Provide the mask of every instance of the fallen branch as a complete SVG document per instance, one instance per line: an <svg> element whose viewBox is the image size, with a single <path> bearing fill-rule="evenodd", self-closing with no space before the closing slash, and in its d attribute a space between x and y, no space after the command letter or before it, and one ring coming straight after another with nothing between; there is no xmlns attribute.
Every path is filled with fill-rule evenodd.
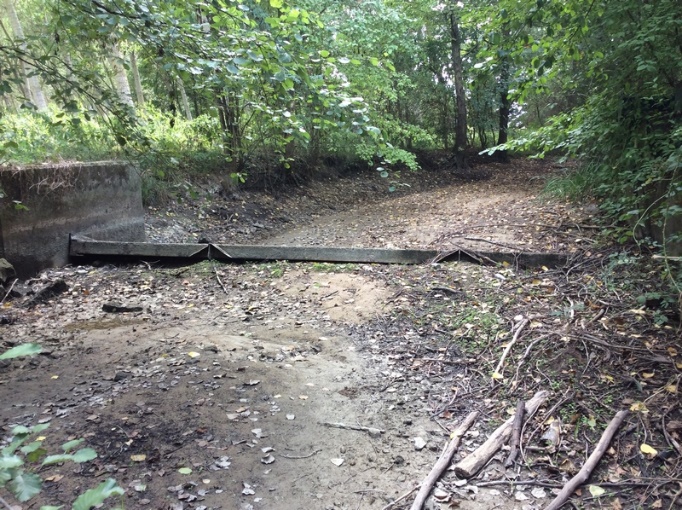
<svg viewBox="0 0 682 510"><path fill-rule="evenodd" d="M215 262L213 265L214 273L216 277L217 282L218 282L225 294L229 295L229 293L226 287L223 283L220 277Z"/></svg>
<svg viewBox="0 0 682 510"><path fill-rule="evenodd" d="M450 442L422 483L419 491L410 509L411 510L421 510L423 505L436 482L449 465L453 456L459 445L461 438L472 425L478 416L478 412L474 411L467 416L464 420L452 433Z"/></svg>
<svg viewBox="0 0 682 510"><path fill-rule="evenodd" d="M381 510L387 510L408 497L416 490L417 490L417 486L402 495L395 500L391 502L384 506Z"/></svg>
<svg viewBox="0 0 682 510"><path fill-rule="evenodd" d="M0 302L0 305L3 304L12 291L16 283L19 281L18 278L15 278L10 287L7 291L3 298Z"/></svg>
<svg viewBox="0 0 682 510"><path fill-rule="evenodd" d="M525 411L525 405L523 401L519 400L512 424L512 430L510 444L510 451L508 456L504 463L504 467L510 467L518 456L522 424Z"/></svg>
<svg viewBox="0 0 682 510"><path fill-rule="evenodd" d="M519 324L515 333L512 339L505 348L496 368L493 375L497 374L501 375L500 371L508 354L513 346L517 341L523 328L528 324L529 320L524 318Z"/></svg>
<svg viewBox="0 0 682 510"><path fill-rule="evenodd" d="M570 480L565 485L556 497L544 510L558 510L568 499L579 486L587 480L606 451L615 433L629 413L628 411L619 411L614 417L609 424L602 435L594 450L578 473Z"/></svg>
<svg viewBox="0 0 682 510"><path fill-rule="evenodd" d="M368 427L357 425L350 425L342 423L324 422L320 422L320 424L328 427L359 431L364 431L368 432L372 436L377 436L380 434L384 434L385 430L372 427Z"/></svg>
<svg viewBox="0 0 682 510"><path fill-rule="evenodd" d="M527 349L519 360L517 364L516 370L510 386L512 392L518 387L519 377L520 370L530 353L532 349L536 344L552 335L552 333L546 334L539 337L528 345Z"/></svg>
<svg viewBox="0 0 682 510"><path fill-rule="evenodd" d="M488 440L457 464L454 469L456 474L461 478L470 478L482 468L490 459L503 445L507 440L511 434L512 424L514 418L512 417L495 430L488 439ZM546 391L539 391L529 401L525 403L525 411L528 416L533 415L550 394Z"/></svg>
<svg viewBox="0 0 682 510"><path fill-rule="evenodd" d="M306 455L298 456L291 456L283 454L278 455L284 458L295 460L306 459L311 457L322 451L322 449L318 449Z"/></svg>

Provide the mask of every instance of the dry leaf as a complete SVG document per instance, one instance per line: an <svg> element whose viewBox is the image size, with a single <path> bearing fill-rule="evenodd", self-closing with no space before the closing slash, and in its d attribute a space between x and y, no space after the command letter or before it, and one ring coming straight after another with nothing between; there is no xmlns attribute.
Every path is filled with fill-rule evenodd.
<svg viewBox="0 0 682 510"><path fill-rule="evenodd" d="M640 445L640 451L645 454L647 455L654 456L658 453L656 449L645 443L644 443Z"/></svg>
<svg viewBox="0 0 682 510"><path fill-rule="evenodd" d="M200 356L200 353L193 351L189 352L188 351L188 356L192 358L195 358Z"/></svg>
<svg viewBox="0 0 682 510"><path fill-rule="evenodd" d="M133 462L142 462L146 460L146 455L144 454L133 454L135 455L131 455L130 457Z"/></svg>
<svg viewBox="0 0 682 510"><path fill-rule="evenodd" d="M589 485L589 490L592 496L594 497L598 497L604 495L606 492L606 490L596 485Z"/></svg>
<svg viewBox="0 0 682 510"><path fill-rule="evenodd" d="M634 412L639 412L645 414L647 414L649 411L645 404L642 402L637 401L639 402L635 402L631 405L630 410Z"/></svg>

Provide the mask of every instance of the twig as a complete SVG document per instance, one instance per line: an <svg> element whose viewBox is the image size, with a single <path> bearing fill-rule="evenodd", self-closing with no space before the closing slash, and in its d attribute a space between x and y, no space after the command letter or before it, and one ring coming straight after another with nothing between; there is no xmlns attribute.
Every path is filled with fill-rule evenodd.
<svg viewBox="0 0 682 510"><path fill-rule="evenodd" d="M512 380L511 386L511 390L514 391L518 383L518 379L520 370L527 357L534 346L541 341L549 337L552 334L546 334L539 337L535 340L529 344L524 353L518 362L515 374Z"/></svg>
<svg viewBox="0 0 682 510"><path fill-rule="evenodd" d="M285 458L295 460L297 460L309 458L313 456L322 451L322 449L318 449L306 455L300 456L289 456L284 454L280 454L279 456Z"/></svg>
<svg viewBox="0 0 682 510"><path fill-rule="evenodd" d="M0 305L4 303L7 298L10 294L13 288L18 280L18 278L15 278L9 289L6 293L2 300L0 301Z"/></svg>
<svg viewBox="0 0 682 510"><path fill-rule="evenodd" d="M602 435L594 450L578 473L570 480L566 484L555 498L544 510L558 510L568 499L579 486L587 480L606 451L614 435L629 413L628 411L619 411L614 417L609 424Z"/></svg>
<svg viewBox="0 0 682 510"><path fill-rule="evenodd" d="M664 436L668 442L678 453L678 454L682 456L682 449L679 442L676 441L667 431L665 421L665 416L663 416L661 420L661 428L663 432Z"/></svg>
<svg viewBox="0 0 682 510"><path fill-rule="evenodd" d="M671 505L670 503L669 510L672 510L675 506L675 504L677 500L682 494L682 484L680 484L680 489L672 498Z"/></svg>
<svg viewBox="0 0 682 510"><path fill-rule="evenodd" d="M5 500L0 496L0 504L1 504L8 510L13 510L13 507Z"/></svg>
<svg viewBox="0 0 682 510"><path fill-rule="evenodd" d="M381 434L385 433L385 430L371 427L367 427L358 425L350 425L342 423L324 422L320 422L320 424L328 427L344 429L348 430L365 431L371 434Z"/></svg>
<svg viewBox="0 0 682 510"><path fill-rule="evenodd" d="M229 295L229 293L227 289L223 283L218 273L216 266L214 262L213 267L214 271L217 281L221 287L224 292L224 293Z"/></svg>
<svg viewBox="0 0 682 510"><path fill-rule="evenodd" d="M453 456L459 445L461 438L472 425L478 416L478 412L474 411L467 416L464 420L452 433L450 442L422 483L419 491L410 509L411 510L421 510L423 505L435 483L447 468L451 461Z"/></svg>
<svg viewBox="0 0 682 510"><path fill-rule="evenodd" d="M513 463L518 455L519 449L521 430L525 409L525 405L523 400L519 400L514 417L514 420L512 424L512 433L510 441L510 451L508 456L504 463L504 467L510 467Z"/></svg>
<svg viewBox="0 0 682 510"><path fill-rule="evenodd" d="M419 488L415 487L398 498L384 506L381 510L387 510L408 497L415 491Z"/></svg>
<svg viewBox="0 0 682 510"><path fill-rule="evenodd" d="M517 341L523 328L528 324L529 320L524 318L519 324L515 333L512 339L505 348L496 368L493 374L499 374L504 362L512 347Z"/></svg>

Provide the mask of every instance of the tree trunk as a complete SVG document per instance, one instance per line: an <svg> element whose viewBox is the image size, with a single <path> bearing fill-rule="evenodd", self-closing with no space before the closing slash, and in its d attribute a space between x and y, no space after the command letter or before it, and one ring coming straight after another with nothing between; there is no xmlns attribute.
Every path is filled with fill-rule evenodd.
<svg viewBox="0 0 682 510"><path fill-rule="evenodd" d="M39 79L33 72L32 68L23 61L21 64L26 81L26 85L28 90L28 97L35 106L38 111L45 111L47 108L47 101L43 92ZM26 50L25 37L22 27L15 8L13 0L4 0L5 8L16 40L19 41L22 50Z"/></svg>
<svg viewBox="0 0 682 510"><path fill-rule="evenodd" d="M450 25L451 45L451 54L453 77L455 85L456 105L455 148L458 166L466 166L463 154L468 144L467 135L467 108L464 88L463 65L461 51L461 35L458 18L455 12L456 7L451 5L448 13Z"/></svg>
<svg viewBox="0 0 682 510"><path fill-rule="evenodd" d="M120 101L131 108L134 108L134 104L126 70L123 64L124 60L117 43L113 43L108 46L112 56L109 59L113 72L113 80L116 91Z"/></svg>
<svg viewBox="0 0 682 510"><path fill-rule="evenodd" d="M242 149L241 132L239 128L239 111L236 97L230 93L224 93L218 96L218 101L219 117L222 128L228 143L226 145L226 151L232 160L232 169L235 171L241 171L243 167Z"/></svg>
<svg viewBox="0 0 682 510"><path fill-rule="evenodd" d="M497 145L507 143L508 139L508 135L509 119L511 107L511 101L509 96L510 64L509 58L506 54L501 57L500 64L500 85L499 128ZM509 157L507 150L497 151L498 158L503 162L508 162ZM505 27L503 30L503 36L504 40L508 39L510 35L509 29Z"/></svg>
<svg viewBox="0 0 682 510"><path fill-rule="evenodd" d="M178 90L180 94L180 99L182 108L185 115L186 119L190 121L193 119L192 114L189 103L184 84L180 77L176 77L176 82Z"/></svg>
<svg viewBox="0 0 682 510"><path fill-rule="evenodd" d="M141 106L145 103L144 95L143 93L137 60L135 52L131 50L130 57L130 63L133 80L133 85L134 87L137 104Z"/></svg>

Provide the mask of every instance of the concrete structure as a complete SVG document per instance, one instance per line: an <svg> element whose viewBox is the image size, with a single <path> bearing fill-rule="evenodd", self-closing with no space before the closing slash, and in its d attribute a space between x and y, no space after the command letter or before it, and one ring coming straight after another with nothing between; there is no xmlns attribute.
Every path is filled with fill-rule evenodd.
<svg viewBox="0 0 682 510"><path fill-rule="evenodd" d="M0 184L4 197L0 199L0 257L4 257L14 265L19 278L25 279L48 267L57 267L66 264L69 258L69 234L79 234L98 240L145 241L144 214L141 195L141 185L139 173L132 166L119 162L99 162L83 164L42 165L15 169L0 169Z"/></svg>

